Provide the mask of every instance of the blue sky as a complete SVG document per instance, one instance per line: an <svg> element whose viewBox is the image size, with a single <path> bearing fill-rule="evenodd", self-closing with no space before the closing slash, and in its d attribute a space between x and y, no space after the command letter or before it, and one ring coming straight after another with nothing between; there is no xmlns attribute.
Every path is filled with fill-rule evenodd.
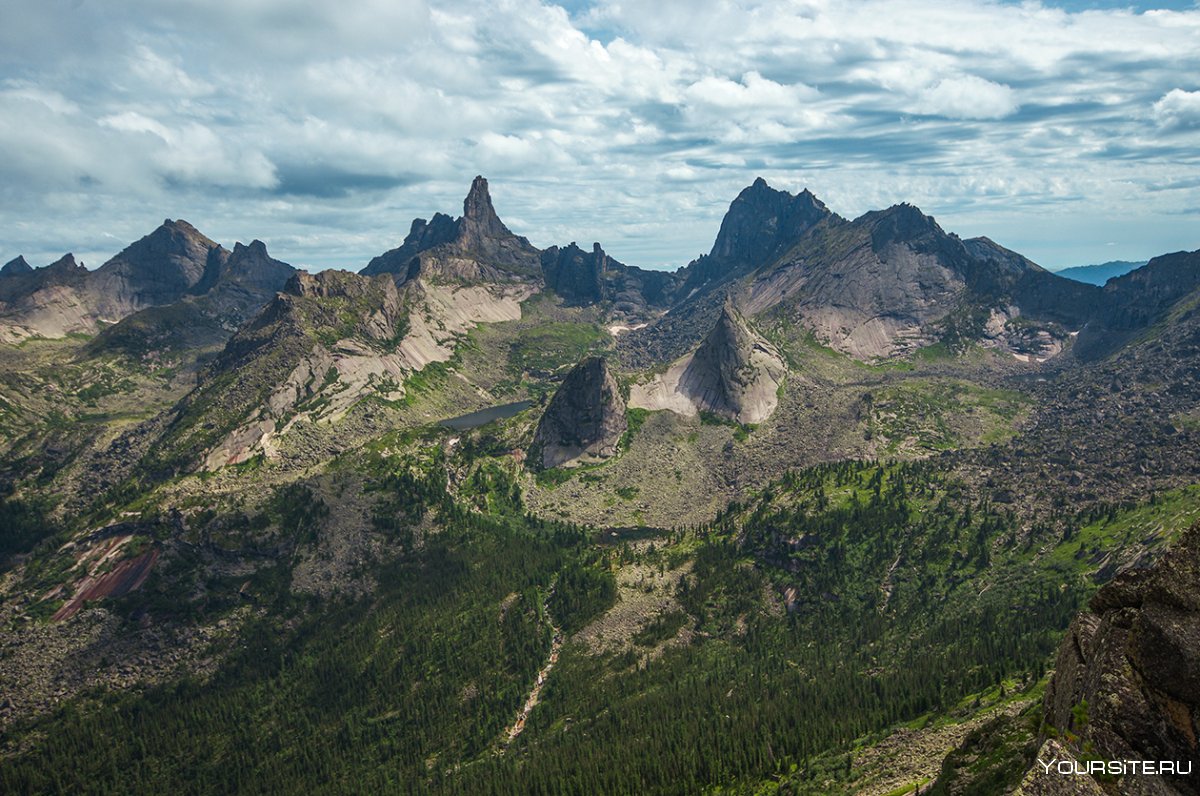
<svg viewBox="0 0 1200 796"><path fill-rule="evenodd" d="M371 0L350 4L280 0L0 0L0 262L20 253L40 265L71 249L93 267L167 218L185 218L222 243L262 238L275 256L302 266L360 268L373 256L400 243L413 217L457 212L473 175L487 175L500 216L539 246L598 240L621 261L653 267L677 267L709 248L728 202L758 175L789 191L807 187L847 218L908 200L963 237L986 235L1051 268L1200 248L1200 12L1195 3L1001 2L994 0L720 0L602 0L561 5L525 0L486 3Z"/></svg>

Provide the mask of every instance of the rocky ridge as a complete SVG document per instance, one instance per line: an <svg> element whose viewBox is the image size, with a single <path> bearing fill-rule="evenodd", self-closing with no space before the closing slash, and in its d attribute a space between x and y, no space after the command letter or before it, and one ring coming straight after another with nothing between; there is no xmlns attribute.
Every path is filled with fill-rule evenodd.
<svg viewBox="0 0 1200 796"><path fill-rule="evenodd" d="M327 271L316 274L297 273L261 316L233 337L187 405L214 399L228 405L223 416L240 419L227 435L205 452L204 462L208 470L245 461L260 453L274 458L274 440L302 422L335 422L366 396L373 395L390 402L404 398L407 377L433 363L449 361L462 337L477 324L520 319L520 302L529 296L531 288L521 285L447 285L420 279L397 286L388 276L366 277L346 272Z"/></svg>
<svg viewBox="0 0 1200 796"><path fill-rule="evenodd" d="M94 333L144 308L172 303L197 293L207 276L220 270L230 253L184 221L167 219L153 232L127 247L95 271L87 270L70 255L47 267L25 271L16 266L14 274L0 282L0 342L14 342L31 337L61 337L71 333Z"/></svg>
<svg viewBox="0 0 1200 796"><path fill-rule="evenodd" d="M147 358L161 358L193 349L220 347L241 326L249 321L281 290L296 271L291 265L272 258L261 241L255 240L248 245L237 243L227 257L214 258L214 265L207 270L190 294L177 301L142 309L103 329L89 344L87 350L91 355L114 351Z"/></svg>
<svg viewBox="0 0 1200 796"><path fill-rule="evenodd" d="M0 277L6 277L15 276L32 272L34 269L28 264L23 256L19 256L7 262L3 267L0 267Z"/></svg>
<svg viewBox="0 0 1200 796"><path fill-rule="evenodd" d="M590 304L607 303L614 320L640 320L669 306L678 287L678 280L675 274L663 271L651 271L624 264L608 256L597 242L589 254L573 242L564 248L553 246L541 253L541 265L546 288L554 291L570 305L584 306Z"/></svg>
<svg viewBox="0 0 1200 796"><path fill-rule="evenodd" d="M403 244L371 260L361 273L366 276L391 274L402 282L418 278L464 281L515 281L539 278L540 274L540 253L526 238L513 234L500 219L494 208L486 179L477 175L464 202L463 216L453 220L443 214L436 214L429 223L422 219L415 219Z"/></svg>

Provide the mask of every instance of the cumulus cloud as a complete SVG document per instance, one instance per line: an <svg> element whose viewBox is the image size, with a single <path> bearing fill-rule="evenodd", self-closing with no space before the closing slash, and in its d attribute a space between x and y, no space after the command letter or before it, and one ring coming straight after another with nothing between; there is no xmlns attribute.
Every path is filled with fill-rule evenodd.
<svg viewBox="0 0 1200 796"><path fill-rule="evenodd" d="M356 268L403 236L411 216L456 211L473 174L489 174L499 211L538 245L596 239L627 263L678 265L707 248L728 201L758 174L792 190L808 186L846 216L899 201L915 201L958 232L990 235L1035 257L1045 241L1061 238L1044 209L1106 221L1200 206L1200 182L1191 179L1200 145L1200 90L1179 84L1179 75L1200 74L1200 10L1144 12L1142 6L1073 12L1046 0L1027 2L904 0L594 0L563 7L548 0L375 0L349 5L319 0L299 10L288 0L118 0L103 4L49 0L7 5L0 37L0 206L1 258L96 245L98 261L113 239L135 239L164 216L184 216L222 241L260 237L295 262ZM1174 222L1141 223L1162 241L1137 255L1200 245L1188 237L1196 219L1177 215Z"/></svg>
<svg viewBox="0 0 1200 796"><path fill-rule="evenodd" d="M1166 127L1191 128L1200 128L1200 91L1188 91L1176 88L1167 93L1153 105L1153 115L1160 124Z"/></svg>
<svg viewBox="0 0 1200 796"><path fill-rule="evenodd" d="M918 112L937 115L952 119L977 120L1000 119L1013 114L1019 107L1013 90L1008 86L970 75L939 80L921 92L915 107Z"/></svg>
<svg viewBox="0 0 1200 796"><path fill-rule="evenodd" d="M213 130L201 124L191 122L172 128L136 112L129 111L99 119L100 125L125 133L142 134L142 147L149 147L150 158L163 178L189 185L236 186L255 188L271 188L277 184L274 166L260 151L236 151L225 143Z"/></svg>

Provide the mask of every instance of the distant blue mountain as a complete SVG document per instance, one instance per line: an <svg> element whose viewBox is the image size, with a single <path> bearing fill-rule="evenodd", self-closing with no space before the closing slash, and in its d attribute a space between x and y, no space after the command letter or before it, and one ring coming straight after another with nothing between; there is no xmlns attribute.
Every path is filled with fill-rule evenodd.
<svg viewBox="0 0 1200 796"><path fill-rule="evenodd" d="M1135 262L1131 261L1111 261L1102 264L1098 264L1070 267L1054 272L1058 275L1077 281L1102 286L1111 278L1119 276L1146 265L1146 261Z"/></svg>

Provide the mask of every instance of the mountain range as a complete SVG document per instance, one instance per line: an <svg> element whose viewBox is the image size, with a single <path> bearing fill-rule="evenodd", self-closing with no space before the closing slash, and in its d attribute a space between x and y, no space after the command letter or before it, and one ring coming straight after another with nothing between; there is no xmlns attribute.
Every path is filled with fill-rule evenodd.
<svg viewBox="0 0 1200 796"><path fill-rule="evenodd" d="M1172 775L1103 779L1066 792L1037 774L1036 755L1195 755L1200 702L1186 684L1198 667L1193 524L1200 512L1200 251L1165 254L1095 285L1053 273L988 238L961 239L908 203L845 220L806 190L794 195L757 180L734 197L710 250L674 272L639 268L572 241L541 250L503 224L484 178L474 178L459 215L414 219L400 243L356 271L303 272L272 258L260 240L226 249L183 221L170 220L93 271L68 256L37 269L18 256L0 270L0 620L9 628L0 647L0 781L9 792L207 789L465 792L904 793L1093 792L1197 793L1194 780ZM1121 671L1120 705L1104 701Z"/></svg>
<svg viewBox="0 0 1200 796"><path fill-rule="evenodd" d="M1146 265L1146 261L1111 261L1101 264L1067 267L1054 272L1060 276L1089 284L1104 285L1109 279L1119 276Z"/></svg>

